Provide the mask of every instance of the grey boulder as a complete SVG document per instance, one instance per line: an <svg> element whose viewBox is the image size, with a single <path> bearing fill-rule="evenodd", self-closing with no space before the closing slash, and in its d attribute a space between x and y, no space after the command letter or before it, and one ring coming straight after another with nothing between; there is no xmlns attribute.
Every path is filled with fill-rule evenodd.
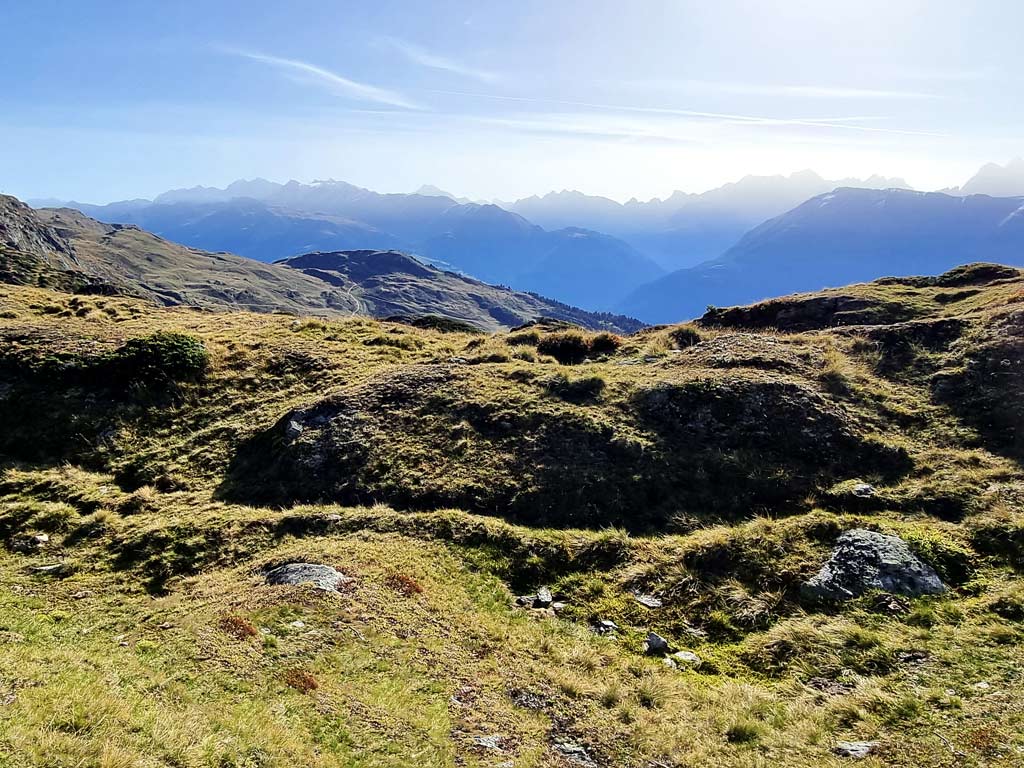
<svg viewBox="0 0 1024 768"><path fill-rule="evenodd" d="M876 741L871 741L849 742L843 741L837 743L833 750L836 755L842 757L856 759L863 759L874 753L880 744Z"/></svg>
<svg viewBox="0 0 1024 768"><path fill-rule="evenodd" d="M910 596L942 593L947 589L934 569L911 552L906 542L899 537L862 529L855 529L843 533L838 539L829 559L816 575L802 585L802 595L809 600L841 601L854 598L874 590Z"/></svg>
<svg viewBox="0 0 1024 768"><path fill-rule="evenodd" d="M265 575L266 583L272 585L296 585L311 584L317 588L326 591L337 591L340 586L352 580L329 565L310 563L289 563L269 570Z"/></svg>

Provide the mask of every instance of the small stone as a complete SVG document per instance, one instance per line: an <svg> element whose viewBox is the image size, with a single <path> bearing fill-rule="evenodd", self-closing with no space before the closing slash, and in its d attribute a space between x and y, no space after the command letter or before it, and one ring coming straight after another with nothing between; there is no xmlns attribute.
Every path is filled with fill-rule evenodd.
<svg viewBox="0 0 1024 768"><path fill-rule="evenodd" d="M474 744L479 747L490 750L503 751L504 736L500 735L490 735L488 736L477 736L473 737Z"/></svg>
<svg viewBox="0 0 1024 768"><path fill-rule="evenodd" d="M683 650L672 654L671 658L675 659L678 663L684 664L690 667L697 667L701 665L702 661L696 653L687 650Z"/></svg>
<svg viewBox="0 0 1024 768"><path fill-rule="evenodd" d="M851 684L842 682L823 677L813 677L806 682L807 686L827 695L834 696L844 695L850 693L855 687Z"/></svg>
<svg viewBox="0 0 1024 768"><path fill-rule="evenodd" d="M645 653L649 655L665 654L670 651L670 646L668 641L663 637L654 632L649 632L645 644Z"/></svg>
<svg viewBox="0 0 1024 768"><path fill-rule="evenodd" d="M304 430L304 426L296 420L292 419L287 424L285 428L285 434L287 439L294 440L300 436Z"/></svg>
<svg viewBox="0 0 1024 768"><path fill-rule="evenodd" d="M551 591L546 587L541 587L538 591L535 599L533 603L533 607L538 608L546 608L550 607L553 601L553 597Z"/></svg>
<svg viewBox="0 0 1024 768"><path fill-rule="evenodd" d="M849 742L843 741L837 743L833 750L836 755L842 757L856 759L863 759L874 753L879 746L879 742L875 741L871 741Z"/></svg>
<svg viewBox="0 0 1024 768"><path fill-rule="evenodd" d="M60 575L68 571L67 566L63 563L56 563L58 564L53 564L38 566L34 566L29 569L32 573L44 575Z"/></svg>
<svg viewBox="0 0 1024 768"><path fill-rule="evenodd" d="M641 605L647 608L654 609L661 608L663 604L662 600L652 595L636 593L634 595L635 600Z"/></svg>
<svg viewBox="0 0 1024 768"><path fill-rule="evenodd" d="M867 483L856 483L851 490L851 494L859 498L868 498L873 497L876 493L876 489L871 485Z"/></svg>
<svg viewBox="0 0 1024 768"><path fill-rule="evenodd" d="M168 630L173 628L175 625L170 622L165 622L160 624L157 628L161 630Z"/></svg>
<svg viewBox="0 0 1024 768"><path fill-rule="evenodd" d="M981 690L987 690L991 688L991 686L987 681L982 681L977 683L972 686L976 689Z"/></svg>
<svg viewBox="0 0 1024 768"><path fill-rule="evenodd" d="M611 634L619 630L618 624L610 620L597 620L591 624L591 629L598 634L604 635Z"/></svg>
<svg viewBox="0 0 1024 768"><path fill-rule="evenodd" d="M517 596L515 602L517 606L524 607L531 607L536 599L536 595L521 595Z"/></svg>
<svg viewBox="0 0 1024 768"><path fill-rule="evenodd" d="M553 748L566 757L568 761L576 765L590 767L596 765L583 746L572 742L558 742L553 744Z"/></svg>
<svg viewBox="0 0 1024 768"><path fill-rule="evenodd" d="M306 626L304 622L300 620L297 620L290 622L289 626L299 629L304 628Z"/></svg>
<svg viewBox="0 0 1024 768"><path fill-rule="evenodd" d="M337 513L333 513L326 515L324 519L328 522L333 523L340 522L344 519L342 515Z"/></svg>
<svg viewBox="0 0 1024 768"><path fill-rule="evenodd" d="M898 661L902 663L920 663L926 661L930 656L926 651L920 650L909 650L898 654L897 657Z"/></svg>
<svg viewBox="0 0 1024 768"><path fill-rule="evenodd" d="M568 603L555 601L551 605L551 609L557 614L563 611L568 607L567 604Z"/></svg>

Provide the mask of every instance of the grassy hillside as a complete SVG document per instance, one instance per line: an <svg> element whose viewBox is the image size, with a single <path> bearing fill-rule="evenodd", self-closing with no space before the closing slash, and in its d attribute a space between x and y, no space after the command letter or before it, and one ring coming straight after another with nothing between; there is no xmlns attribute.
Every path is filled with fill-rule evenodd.
<svg viewBox="0 0 1024 768"><path fill-rule="evenodd" d="M1016 766L1024 759L1024 580L1024 477L1020 436L1023 372L1024 274L982 265L933 280L884 281L821 294L710 314L699 323L617 336L546 323L488 336L363 318L308 318L153 307L139 298L71 295L27 286L0 286L0 632L0 763L12 766L695 766L838 766L851 762L832 751L839 741L878 741L865 766ZM897 534L952 587L945 595L907 599L870 594L833 607L806 604L799 586L822 565L839 533L857 527ZM339 594L265 584L268 567L297 560L329 564L350 577ZM648 630L699 658L672 662L642 653ZM550 586L559 610L517 607L514 596ZM645 607L635 595L655 596L661 607ZM593 631L599 621L615 622L617 632Z"/></svg>
<svg viewBox="0 0 1024 768"><path fill-rule="evenodd" d="M491 332L547 316L599 329L630 332L644 325L632 318L584 311L543 297L488 284L426 265L403 253L384 251L342 251L298 257L276 264L267 264L227 253L212 253L173 243L132 225L104 224L70 208L33 210L10 196L0 196L0 281L39 286L83 294L116 294L139 297L164 306L182 305L218 311L278 312L304 316L345 317L354 315L419 317L431 314ZM332 262L320 269L304 269L309 259Z"/></svg>

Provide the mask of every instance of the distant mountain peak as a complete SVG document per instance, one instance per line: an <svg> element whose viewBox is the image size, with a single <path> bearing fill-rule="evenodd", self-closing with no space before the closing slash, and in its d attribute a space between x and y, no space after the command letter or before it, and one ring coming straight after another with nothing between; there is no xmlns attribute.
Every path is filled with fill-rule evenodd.
<svg viewBox="0 0 1024 768"><path fill-rule="evenodd" d="M982 166L977 173L960 188L952 191L963 195L982 194L994 197L1011 197L1024 196L1024 158L1018 157L1010 160L1005 166L993 162Z"/></svg>

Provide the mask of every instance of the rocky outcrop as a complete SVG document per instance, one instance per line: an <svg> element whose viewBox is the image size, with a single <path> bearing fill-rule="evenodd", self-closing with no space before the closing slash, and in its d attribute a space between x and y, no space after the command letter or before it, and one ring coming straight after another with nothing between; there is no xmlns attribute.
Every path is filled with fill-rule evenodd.
<svg viewBox="0 0 1024 768"><path fill-rule="evenodd" d="M326 591L338 591L341 586L351 582L351 578L346 576L330 566L322 564L300 562L284 564L268 571L265 575L267 584L278 586L310 584L319 589Z"/></svg>
<svg viewBox="0 0 1024 768"><path fill-rule="evenodd" d="M811 601L839 601L851 599L875 590L910 596L941 593L947 590L935 570L912 553L906 542L899 537L862 529L855 529L842 534L837 541L829 559L817 574L802 585L802 596Z"/></svg>

